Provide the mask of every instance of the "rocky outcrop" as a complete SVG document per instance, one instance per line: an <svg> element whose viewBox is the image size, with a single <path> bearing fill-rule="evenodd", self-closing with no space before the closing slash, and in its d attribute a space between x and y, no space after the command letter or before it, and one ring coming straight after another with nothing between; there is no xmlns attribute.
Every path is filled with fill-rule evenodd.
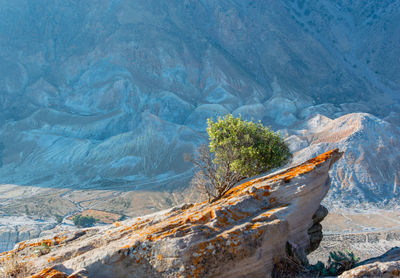
<svg viewBox="0 0 400 278"><path fill-rule="evenodd" d="M14 245L19 241L18 238L19 238L17 232L14 227L6 228L2 227L0 230L0 252L2 252L13 249ZM24 238L20 240L27 240L25 239Z"/></svg>
<svg viewBox="0 0 400 278"><path fill-rule="evenodd" d="M51 221L35 220L25 217L19 216L7 216L5 217L0 217L0 253L6 251L13 249L14 245L18 242L35 238L40 236L41 232L54 228L56 225L56 223Z"/></svg>
<svg viewBox="0 0 400 278"><path fill-rule="evenodd" d="M320 207L320 203L328 191L330 182L328 172L334 162L341 157L341 153L336 149L320 155L297 166L286 169L245 182L233 188L222 198L212 203L187 204L154 214L114 224L103 228L95 228L60 234L55 237L20 243L15 249L0 256L4 259L12 253L28 258L33 265L33 271L38 273L35 277L63 277L59 272L76 277L264 277L270 276L275 263L286 256L286 247L288 243L303 253L311 248L309 230L325 213ZM33 250L44 243L52 248L49 254L38 257L33 257Z"/></svg>
<svg viewBox="0 0 400 278"><path fill-rule="evenodd" d="M400 277L400 247L395 247L390 250L381 256L374 258L369 259L364 261L359 264L359 266L351 270L345 272L338 277L343 278L385 278Z"/></svg>

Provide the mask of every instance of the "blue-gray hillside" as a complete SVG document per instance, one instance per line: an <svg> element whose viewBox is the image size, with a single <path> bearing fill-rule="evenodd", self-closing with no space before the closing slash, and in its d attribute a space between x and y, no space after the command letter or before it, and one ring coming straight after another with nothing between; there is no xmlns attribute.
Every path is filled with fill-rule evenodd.
<svg viewBox="0 0 400 278"><path fill-rule="evenodd" d="M362 125L368 134L388 130L394 135L383 138L368 136L369 144L385 146L387 153L400 153L396 139L400 117L400 3L394 0L276 1L254 0L136 0L62 1L0 0L0 152L1 158L0 183L57 187L111 187L123 184L139 188L150 181L159 186L171 179L176 179L176 184L186 184L191 174L191 165L183 160L184 153L190 153L204 140L205 120L209 117L232 113L248 119L260 120L276 129L286 129L288 133L300 136L298 146L307 147L313 140L305 140L307 132L298 135L309 119L318 114L334 119L348 113L359 112L371 113L373 125ZM381 185L391 189L389 195L381 194L382 198L397 196L394 187L389 187L400 168L398 163L379 164L372 174L369 164L378 162L371 158L359 164L356 172L369 171L373 176L384 169L383 179L358 180L353 183L360 201ZM355 168L352 164L335 176L337 186ZM368 146L353 136L348 143L363 148ZM354 195L344 187L340 198Z"/></svg>

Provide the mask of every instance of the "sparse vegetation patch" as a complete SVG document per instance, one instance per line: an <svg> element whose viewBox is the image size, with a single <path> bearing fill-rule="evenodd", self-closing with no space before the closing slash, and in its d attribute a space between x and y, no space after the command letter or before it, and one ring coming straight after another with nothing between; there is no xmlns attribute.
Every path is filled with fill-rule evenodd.
<svg viewBox="0 0 400 278"><path fill-rule="evenodd" d="M96 223L96 219L92 216L87 216L77 215L73 217L74 226L75 225L79 227L91 227Z"/></svg>

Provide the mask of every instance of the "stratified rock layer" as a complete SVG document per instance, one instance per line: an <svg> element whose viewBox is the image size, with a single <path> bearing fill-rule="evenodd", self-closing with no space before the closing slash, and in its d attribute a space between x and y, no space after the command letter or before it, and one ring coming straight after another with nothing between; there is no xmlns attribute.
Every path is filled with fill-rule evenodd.
<svg viewBox="0 0 400 278"><path fill-rule="evenodd" d="M322 200L328 191L330 182L328 172L333 163L342 155L336 148L295 167L282 170L241 184L228 191L224 197L212 203L187 204L144 217L117 223L107 227L82 230L78 232L61 234L53 238L20 243L14 250L1 256L6 259L9 254L17 252L21 256L32 256L33 250L44 242L51 247L51 253L30 259L34 266L34 271L40 273L33 277L49 277L49 272L59 276L55 270L79 277L270 277L275 262L285 256L285 248L287 241L298 250L308 250L310 246L309 230L315 223L316 214Z"/></svg>

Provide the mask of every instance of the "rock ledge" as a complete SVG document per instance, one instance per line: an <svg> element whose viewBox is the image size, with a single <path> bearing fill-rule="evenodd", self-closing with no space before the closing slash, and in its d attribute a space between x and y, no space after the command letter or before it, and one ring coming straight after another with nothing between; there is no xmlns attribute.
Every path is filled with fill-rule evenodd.
<svg viewBox="0 0 400 278"><path fill-rule="evenodd" d="M320 155L297 166L286 169L245 182L233 188L221 199L212 203L187 204L154 214L114 224L103 228L94 228L61 234L54 238L42 239L19 243L14 250L1 254L0 259L6 259L11 254L15 253L31 261L35 278L46 277L210 277L269 277L277 260L285 257L285 247L287 242L305 252L311 248L309 230L315 223L313 218L329 188L330 181L328 172L333 163L341 157L341 153L336 149ZM43 242L51 247L51 253L35 258L32 251Z"/></svg>

